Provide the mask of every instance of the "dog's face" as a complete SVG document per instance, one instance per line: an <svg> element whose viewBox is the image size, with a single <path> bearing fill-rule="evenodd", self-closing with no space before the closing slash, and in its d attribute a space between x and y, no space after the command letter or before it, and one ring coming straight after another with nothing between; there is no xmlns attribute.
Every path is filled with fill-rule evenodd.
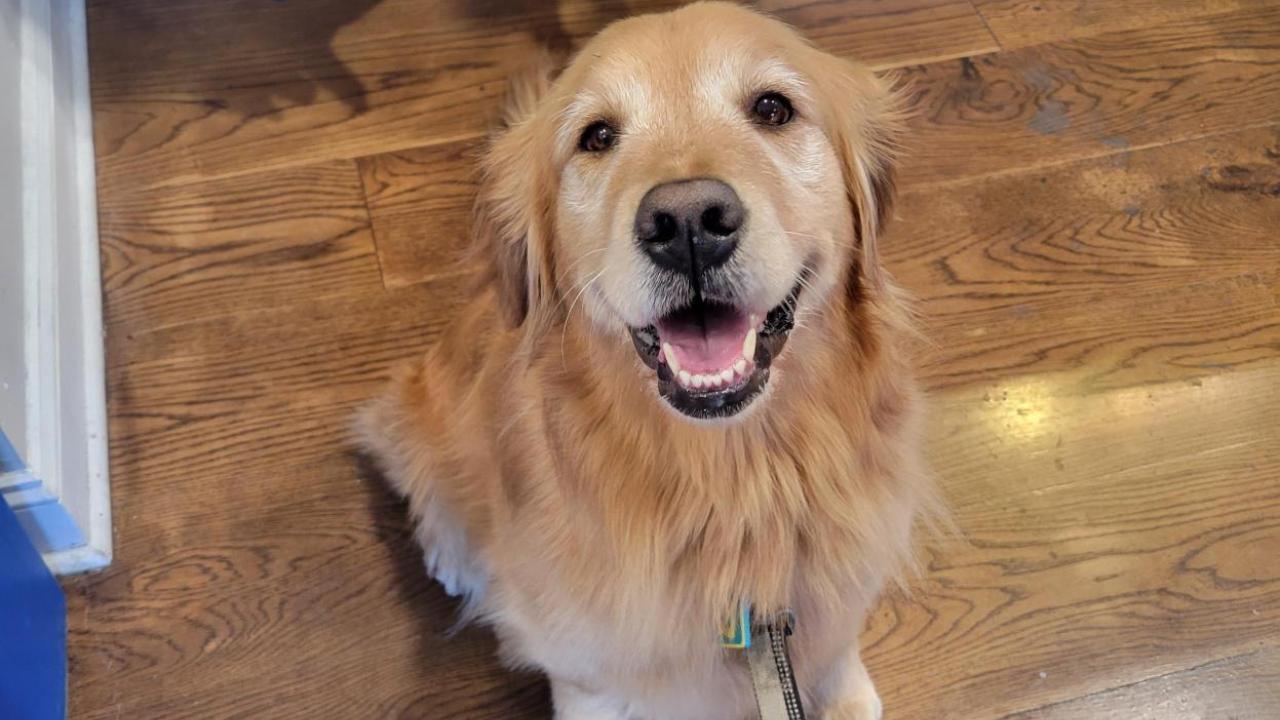
<svg viewBox="0 0 1280 720"><path fill-rule="evenodd" d="M870 72L815 51L782 24L734 6L707 4L616 23L590 42L525 116L496 142L487 159L480 215L513 318L529 325L529 333L556 321L589 323L592 331L634 346L662 398L684 416L701 419L734 418L764 394L774 362L795 329L797 314L820 309L840 284L866 282L875 273L874 230L887 202L893 97Z"/></svg>

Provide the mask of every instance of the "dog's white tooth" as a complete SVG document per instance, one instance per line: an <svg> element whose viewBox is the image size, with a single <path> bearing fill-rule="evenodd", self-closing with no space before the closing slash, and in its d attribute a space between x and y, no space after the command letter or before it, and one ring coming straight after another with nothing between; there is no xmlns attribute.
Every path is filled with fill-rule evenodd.
<svg viewBox="0 0 1280 720"><path fill-rule="evenodd" d="M663 343L662 346L663 351L667 363L674 375L679 375L681 372L681 367L677 358L670 344L668 343Z"/></svg>
<svg viewBox="0 0 1280 720"><path fill-rule="evenodd" d="M693 381L693 385L695 389L701 389L705 387L707 383L707 379L705 375L701 374L696 374L692 376Z"/></svg>
<svg viewBox="0 0 1280 720"><path fill-rule="evenodd" d="M732 368L726 368L718 375L722 385L732 382L734 376L734 372Z"/></svg>
<svg viewBox="0 0 1280 720"><path fill-rule="evenodd" d="M678 379L680 384L685 387L692 387L692 378L691 374L687 371L682 370L678 374Z"/></svg>
<svg viewBox="0 0 1280 720"><path fill-rule="evenodd" d="M747 361L743 358L739 358L735 364L734 363L733 369L736 374L741 376L746 374Z"/></svg>
<svg viewBox="0 0 1280 720"><path fill-rule="evenodd" d="M748 332L744 340L743 347L743 357L749 360L754 358L756 346L757 332L753 326Z"/></svg>

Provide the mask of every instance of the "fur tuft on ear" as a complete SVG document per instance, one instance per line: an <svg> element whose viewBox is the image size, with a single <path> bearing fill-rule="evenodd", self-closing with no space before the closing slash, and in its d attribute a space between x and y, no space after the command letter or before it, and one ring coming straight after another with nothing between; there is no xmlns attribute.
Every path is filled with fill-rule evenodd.
<svg viewBox="0 0 1280 720"><path fill-rule="evenodd" d="M903 93L892 79L879 76L869 69L815 50L817 68L811 75L822 110L828 135L840 156L848 195L855 212L856 231L861 251L860 267L874 287L881 287L884 281L878 254L878 237L891 212L895 191L896 168L900 149L899 140L905 120Z"/></svg>
<svg viewBox="0 0 1280 720"><path fill-rule="evenodd" d="M553 228L554 176L550 169L548 134L543 132L537 108L550 89L558 64L556 58L545 52L510 79L501 126L492 138L480 164L480 185L475 207L473 230L475 255L486 270L484 280L495 288L504 315L513 327L543 321L554 300L551 243Z"/></svg>

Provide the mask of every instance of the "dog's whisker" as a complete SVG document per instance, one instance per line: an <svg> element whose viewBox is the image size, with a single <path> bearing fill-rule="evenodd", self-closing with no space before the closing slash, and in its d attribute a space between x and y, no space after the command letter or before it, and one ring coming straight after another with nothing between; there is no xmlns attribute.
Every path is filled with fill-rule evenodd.
<svg viewBox="0 0 1280 720"><path fill-rule="evenodd" d="M566 318L571 317L576 306L583 296L591 287L607 270L601 269L578 288L577 292L566 313ZM565 356L565 342L567 333L568 321L561 326L561 334L560 351L562 362L562 366L567 366L567 360Z"/></svg>
<svg viewBox="0 0 1280 720"><path fill-rule="evenodd" d="M573 271L585 261L594 256L607 251L608 247L602 247L587 251L582 257L575 260L565 271L566 276L571 275ZM557 310L561 309L565 303L565 299L562 295L557 305Z"/></svg>
<svg viewBox="0 0 1280 720"><path fill-rule="evenodd" d="M608 247L601 247L589 250L580 257L575 260L569 266L566 270L566 274L570 274L585 261L601 253L607 252Z"/></svg>

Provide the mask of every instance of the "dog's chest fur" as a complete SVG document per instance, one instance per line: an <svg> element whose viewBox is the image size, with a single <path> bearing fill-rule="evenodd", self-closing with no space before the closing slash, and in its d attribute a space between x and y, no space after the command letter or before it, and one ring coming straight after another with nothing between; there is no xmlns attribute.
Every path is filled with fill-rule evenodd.
<svg viewBox="0 0 1280 720"><path fill-rule="evenodd" d="M914 386L890 353L868 354L838 322L810 333L813 343L795 345L793 355L805 358L804 373L782 366L766 411L729 427L697 427L669 418L648 387L618 381L549 353L524 373L511 372L512 339L487 332L482 310L470 322L461 322L421 366L402 376L364 418L365 442L378 456L392 481L410 500L430 568L474 595L473 611L493 624L512 664L531 664L584 687L612 688L635 704L637 717L745 718L751 691L741 661L721 649L716 639L723 620L744 600L764 611L790 607L796 611L795 665L810 697L840 654L855 646L860 618L883 584L909 557L910 525L932 488L918 464ZM579 345L572 332L563 343L567 357L597 357L599 368L624 367L633 358Z"/></svg>
<svg viewBox="0 0 1280 720"><path fill-rule="evenodd" d="M877 407L909 412L901 389L873 378L841 393L802 395L803 411L794 413L779 399L770 414L726 431L655 422L624 392L553 371L537 376L535 386L547 388L537 409L520 419L498 447L504 517L495 519L494 574L500 586L488 609L514 653L570 677L611 676L610 683L634 686L636 697L669 698L675 706L708 696L709 684L737 694L745 676L715 642L721 624L739 602L748 602L764 612L790 607L799 614L800 631L795 640L798 667L808 681L857 639L857 621L889 573L907 558L910 514L902 511L913 482L900 482L908 422L903 417L877 423L871 416ZM668 677L667 667L681 667L685 677ZM678 699L686 685L691 698Z"/></svg>

